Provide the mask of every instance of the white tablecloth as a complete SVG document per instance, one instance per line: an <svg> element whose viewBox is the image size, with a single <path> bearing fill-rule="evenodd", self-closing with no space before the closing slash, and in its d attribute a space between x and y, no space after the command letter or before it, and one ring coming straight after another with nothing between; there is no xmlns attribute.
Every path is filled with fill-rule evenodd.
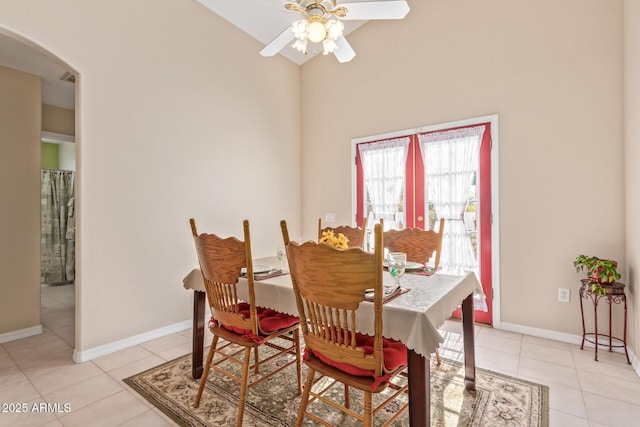
<svg viewBox="0 0 640 427"><path fill-rule="evenodd" d="M400 295L383 305L383 336L400 341L420 355L427 356L435 351L444 340L437 330L451 314L454 309L469 295L475 291L482 293L482 288L473 272L462 275L450 275L439 273L429 276L406 274L401 278L401 286L411 291ZM261 306L270 308L293 315L298 315L297 307L291 283L291 276L287 274L255 282L256 303ZM373 334L373 303L364 301L358 310L359 321L358 325L360 333ZM200 270L195 268L183 280L185 288L200 291L205 291ZM238 298L246 299L248 294L246 279L241 278L238 284ZM274 258L255 259L254 263L276 266L280 264ZM385 283L393 283L392 277L385 271Z"/></svg>

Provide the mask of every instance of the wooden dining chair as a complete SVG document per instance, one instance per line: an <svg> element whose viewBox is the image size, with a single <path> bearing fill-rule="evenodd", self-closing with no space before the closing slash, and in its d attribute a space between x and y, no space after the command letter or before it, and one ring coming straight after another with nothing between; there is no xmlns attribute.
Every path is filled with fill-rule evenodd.
<svg viewBox="0 0 640 427"><path fill-rule="evenodd" d="M326 231L332 230L336 236L340 233L344 234L348 239L348 243L347 243L349 247L357 247L364 248L366 229L367 218L365 217L363 221L362 227L343 226L331 227L322 227L322 218L319 218L318 223L318 240L322 239L322 233Z"/></svg>
<svg viewBox="0 0 640 427"><path fill-rule="evenodd" d="M281 221L283 239L287 250L292 282L300 317L305 346L304 363L309 368L295 425L300 427L305 417L326 426L332 425L307 409L310 402L322 402L363 422L365 427L372 426L374 414L408 390L406 379L400 379L400 375L406 376L407 348L400 342L384 338L382 334L383 264L382 229L378 223L374 228L375 239L374 253L369 253L360 248L339 249L311 241L300 245L290 241L286 221ZM373 318L369 325L374 332L373 336L358 333L359 326L364 323L358 310L359 304L373 304ZM351 387L361 390L364 395L362 413L351 409L349 391ZM326 391L341 383L345 386L345 402L339 402L326 396ZM389 389L392 393L374 408L372 395ZM401 402L400 409L383 425L389 425L408 409L408 401ZM369 289L374 289L374 302L364 302L365 293ZM316 373L329 378L329 384L318 384L315 380Z"/></svg>
<svg viewBox="0 0 640 427"><path fill-rule="evenodd" d="M435 270L439 267L445 220L441 218L439 224L439 229L437 233L435 230L424 230L417 228L391 229L384 232L383 235L384 246L391 252L403 252L407 254L407 261L418 262L426 265L431 258L435 256L433 267ZM436 363L441 366L441 356L436 348Z"/></svg>
<svg viewBox="0 0 640 427"><path fill-rule="evenodd" d="M439 267L445 220L441 218L439 224L439 229L437 233L435 230L424 230L417 228L406 228L398 230L394 229L385 231L383 239L385 248L392 252L403 252L407 254L407 261L417 262L425 264L434 256L433 268L437 269Z"/></svg>
<svg viewBox="0 0 640 427"><path fill-rule="evenodd" d="M210 369L228 377L240 384L238 407L237 425L241 426L248 389L268 379L291 365L295 365L298 384L298 392L301 393L302 387L299 318L258 306L255 299L253 268L249 224L248 220L244 221L244 242L234 237L222 238L214 234L198 234L194 219L190 219L190 223L212 317L209 326L213 337L193 407L198 408ZM257 375L261 365L283 356L288 358L274 370L249 381L249 372L252 368ZM248 301L239 301L236 288L242 268L246 268L246 276L248 288ZM268 346L274 353L259 361L258 349L259 346ZM241 365L241 377L235 375L226 363L233 363ZM218 348L220 338L227 341ZM251 365L251 355L254 349L254 361Z"/></svg>

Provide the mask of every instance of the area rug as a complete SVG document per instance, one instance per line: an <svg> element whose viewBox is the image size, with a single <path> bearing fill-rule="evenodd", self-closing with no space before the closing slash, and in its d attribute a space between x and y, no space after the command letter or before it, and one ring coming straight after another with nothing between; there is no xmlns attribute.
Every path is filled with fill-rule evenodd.
<svg viewBox="0 0 640 427"><path fill-rule="evenodd" d="M464 389L464 368L461 363L443 358L441 366L431 363L431 426L495 426L548 427L548 387L483 369L476 368L476 389L473 393ZM237 384L217 373L211 371L198 410L192 407L199 383L191 377L191 355L189 354L125 379L126 383L169 417L181 426L231 426L236 424L237 405L239 388ZM290 427L294 425L300 400L295 377L295 368L291 368L250 389L248 393L243 425L248 426ZM318 416L336 426L350 426L359 424L331 408L317 402L313 407ZM391 417L401 405L392 401L382 412L376 415L376 425ZM362 395L356 390L351 390L352 409L360 410ZM409 426L408 416L405 412L393 425ZM336 399L343 399L342 388L336 387ZM304 425L313 426L313 422L306 420ZM303 368L303 381L307 373Z"/></svg>

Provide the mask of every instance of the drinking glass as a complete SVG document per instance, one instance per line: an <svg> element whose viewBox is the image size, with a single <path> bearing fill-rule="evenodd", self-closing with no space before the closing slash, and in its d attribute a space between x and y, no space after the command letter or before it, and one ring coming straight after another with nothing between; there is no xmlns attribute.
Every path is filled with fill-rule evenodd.
<svg viewBox="0 0 640 427"><path fill-rule="evenodd" d="M286 260L287 262L286 255L286 251L284 247L278 247L276 253L278 261L281 263L281 269L282 273L287 271L286 266Z"/></svg>
<svg viewBox="0 0 640 427"><path fill-rule="evenodd" d="M406 253L396 252L390 252L388 256L388 266L390 274L394 277L395 281L395 286L398 287L400 286L400 277L405 273L406 263Z"/></svg>

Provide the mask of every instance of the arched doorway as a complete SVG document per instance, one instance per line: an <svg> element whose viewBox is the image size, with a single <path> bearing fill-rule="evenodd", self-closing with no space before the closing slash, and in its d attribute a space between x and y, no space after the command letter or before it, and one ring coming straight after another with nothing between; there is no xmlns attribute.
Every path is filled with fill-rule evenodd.
<svg viewBox="0 0 640 427"><path fill-rule="evenodd" d="M8 108L0 108L0 115L4 115L5 131L0 140L4 146L3 151L9 152L11 167L2 167L0 174L5 187L2 192L17 203L6 202L13 208L0 214L2 221L7 220L11 235L0 244L0 252L15 253L13 261L7 259L3 261L2 269L12 279L0 284L0 293L10 306L10 310L2 309L8 318L3 320L4 329L0 330L0 342L7 342L34 335L56 336L74 349L75 343L76 312L75 307L75 283L55 289L40 282L41 198L42 144L42 133L56 151L56 160L63 157L68 159L71 151L75 162L75 145L67 142L75 136L75 84L67 78L76 73L64 62L16 35L0 29L0 65L5 86L14 88L10 94L13 98L4 100ZM67 159L65 165L50 167L57 169L70 169ZM17 177L14 170L25 171Z"/></svg>

